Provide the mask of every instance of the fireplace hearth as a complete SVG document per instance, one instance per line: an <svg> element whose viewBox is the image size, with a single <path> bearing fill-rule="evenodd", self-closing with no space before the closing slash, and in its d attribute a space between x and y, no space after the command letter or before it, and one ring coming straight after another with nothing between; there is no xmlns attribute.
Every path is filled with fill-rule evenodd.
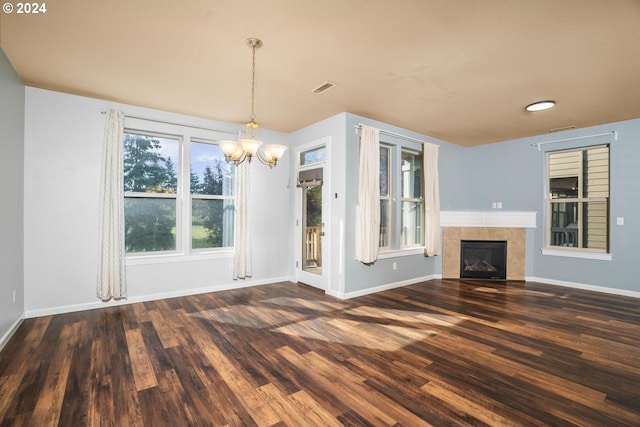
<svg viewBox="0 0 640 427"><path fill-rule="evenodd" d="M475 226L467 227L445 226L443 232L442 278L460 279L461 255L461 240L470 240L507 241L506 281L525 281L526 228L510 227L485 227Z"/></svg>
<svg viewBox="0 0 640 427"><path fill-rule="evenodd" d="M469 279L498 280L506 280L507 276L507 240L460 240L460 278Z"/></svg>

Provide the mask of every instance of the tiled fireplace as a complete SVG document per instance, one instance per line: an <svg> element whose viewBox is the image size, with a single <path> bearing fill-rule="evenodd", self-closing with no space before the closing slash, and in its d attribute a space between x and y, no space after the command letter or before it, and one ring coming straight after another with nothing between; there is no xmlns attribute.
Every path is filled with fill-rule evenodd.
<svg viewBox="0 0 640 427"><path fill-rule="evenodd" d="M536 224L536 212L485 212L471 211L453 212L441 212L441 224L443 228L443 278L461 278L461 242L470 240L485 241L507 241L506 280L524 280L525 272L526 228L533 228Z"/></svg>

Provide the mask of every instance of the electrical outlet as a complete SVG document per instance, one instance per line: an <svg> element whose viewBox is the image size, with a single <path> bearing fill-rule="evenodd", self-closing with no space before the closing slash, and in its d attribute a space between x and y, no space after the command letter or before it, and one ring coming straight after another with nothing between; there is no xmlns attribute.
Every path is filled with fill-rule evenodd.
<svg viewBox="0 0 640 427"><path fill-rule="evenodd" d="M392 267L393 270L397 270L397 262L393 262Z"/></svg>
<svg viewBox="0 0 640 427"><path fill-rule="evenodd" d="M16 292L14 289L12 295L13 303L16 303Z"/></svg>
<svg viewBox="0 0 640 427"><path fill-rule="evenodd" d="M502 202L497 202L496 205L497 205L497 209L502 209Z"/></svg>

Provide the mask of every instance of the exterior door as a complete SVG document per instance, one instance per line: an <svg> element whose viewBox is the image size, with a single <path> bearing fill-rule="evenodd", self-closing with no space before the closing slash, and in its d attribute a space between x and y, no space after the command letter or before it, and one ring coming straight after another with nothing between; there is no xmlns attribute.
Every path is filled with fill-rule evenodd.
<svg viewBox="0 0 640 427"><path fill-rule="evenodd" d="M315 146L306 149L302 147L298 154L299 161L298 168L298 189L296 222L297 240L296 260L297 281L324 290L328 290L328 268L329 264L328 251L327 219L328 215L328 195L329 187L324 177L325 167L325 146Z"/></svg>
<svg viewBox="0 0 640 427"><path fill-rule="evenodd" d="M324 233L322 219L322 184L318 185L308 186L302 189L303 210L302 215L302 226L303 231L302 242L303 246L302 251L302 269L311 274L322 275L322 240Z"/></svg>

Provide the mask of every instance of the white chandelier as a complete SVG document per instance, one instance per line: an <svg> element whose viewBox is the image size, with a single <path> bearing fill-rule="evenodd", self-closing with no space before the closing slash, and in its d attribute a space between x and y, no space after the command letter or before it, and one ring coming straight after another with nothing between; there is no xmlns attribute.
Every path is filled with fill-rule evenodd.
<svg viewBox="0 0 640 427"><path fill-rule="evenodd" d="M263 42L259 39L255 38L250 38L246 40L247 44L252 50L252 77L251 100L251 110L250 121L245 125L245 129L239 132L238 142L229 140L219 141L219 145L224 155L227 162L233 162L237 165L245 161L251 162L254 155L263 163L271 168L276 165L278 161L286 150L287 146L275 144L268 144L262 147L262 141L258 140L259 124L255 122L254 106L255 94L255 53L257 49L263 46Z"/></svg>

